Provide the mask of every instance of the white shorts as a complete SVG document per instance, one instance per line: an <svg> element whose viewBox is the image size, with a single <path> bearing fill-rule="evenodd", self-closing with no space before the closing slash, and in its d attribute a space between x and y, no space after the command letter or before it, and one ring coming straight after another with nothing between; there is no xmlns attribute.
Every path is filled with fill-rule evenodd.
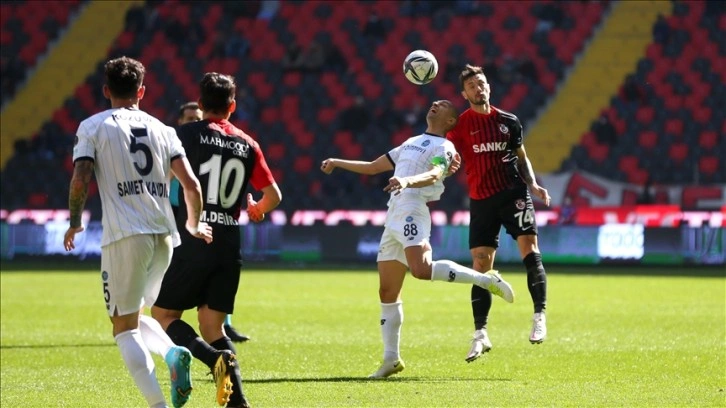
<svg viewBox="0 0 726 408"><path fill-rule="evenodd" d="M428 208L424 202L408 202L403 205L399 205L390 208L387 215L385 228L380 241L377 262L394 260L400 262L408 267L404 249L407 247L425 245L429 240L431 232L431 216Z"/></svg>
<svg viewBox="0 0 726 408"><path fill-rule="evenodd" d="M171 234L140 234L124 238L102 247L101 270L104 298L109 316L113 316L116 310L118 316L127 315L139 311L144 305L151 306L155 303L166 270L170 263L173 251Z"/></svg>

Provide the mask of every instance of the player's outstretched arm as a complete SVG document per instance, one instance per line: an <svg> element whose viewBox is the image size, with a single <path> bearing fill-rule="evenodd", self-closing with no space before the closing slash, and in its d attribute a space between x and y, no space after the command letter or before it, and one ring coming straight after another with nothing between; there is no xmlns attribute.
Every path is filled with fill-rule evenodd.
<svg viewBox="0 0 726 408"><path fill-rule="evenodd" d="M406 177L398 177L394 176L389 179L389 184L383 190L387 192L392 192L395 194L399 194L404 188L419 188L428 186L433 184L443 177L445 171L443 167L436 165L434 165L429 171L415 175Z"/></svg>
<svg viewBox="0 0 726 408"><path fill-rule="evenodd" d="M387 171L393 170L393 164L387 156L388 155L383 155L373 161L356 161L334 158L330 158L323 161L321 165L321 170L327 174L331 174L335 168L339 168L359 174L372 175L378 174Z"/></svg>
<svg viewBox="0 0 726 408"><path fill-rule="evenodd" d="M69 196L70 226L64 236L64 247L68 252L75 248L74 242L75 234L84 231L81 221L82 213L84 209L88 191L88 187L94 170L94 162L89 159L80 159L75 162L73 175L70 183Z"/></svg>
<svg viewBox="0 0 726 408"><path fill-rule="evenodd" d="M274 183L266 187L262 188L263 197L258 202L253 199L251 193L248 194L247 199L247 211L249 219L254 222L261 222L264 218L265 214L271 211L279 205L282 199L281 191L276 183Z"/></svg>
<svg viewBox="0 0 726 408"><path fill-rule="evenodd" d="M200 183L194 174L186 157L180 157L171 161L171 165L174 175L179 181L184 190L184 195L188 216L185 227L191 235L197 238L203 239L209 244L212 240L212 230L210 226L205 223L200 222L202 209L202 193Z"/></svg>
<svg viewBox="0 0 726 408"><path fill-rule="evenodd" d="M549 207L551 198L546 189L538 185L532 165L527 156L524 146L524 144L517 149L517 153L520 173L533 195L534 195L543 201Z"/></svg>

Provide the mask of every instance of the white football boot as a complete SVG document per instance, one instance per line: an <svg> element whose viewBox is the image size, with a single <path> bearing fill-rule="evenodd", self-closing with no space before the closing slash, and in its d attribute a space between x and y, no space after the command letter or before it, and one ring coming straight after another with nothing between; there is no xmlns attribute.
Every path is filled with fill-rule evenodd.
<svg viewBox="0 0 726 408"><path fill-rule="evenodd" d="M406 367L402 359L398 358L400 359L388 361L384 360L379 369L374 373L368 376L368 378L375 379L383 379L400 372Z"/></svg>
<svg viewBox="0 0 726 408"><path fill-rule="evenodd" d="M514 292L511 286L508 282L504 281L496 270L491 270L484 273L490 278L490 283L485 286L481 286L485 289L498 296L499 296L509 303L514 303Z"/></svg>
<svg viewBox="0 0 726 408"><path fill-rule="evenodd" d="M472 344L470 349L465 360L469 363L474 361L479 358L482 354L490 351L492 347L492 344L488 336L486 329L481 329L475 331L471 342Z"/></svg>
<svg viewBox="0 0 726 408"><path fill-rule="evenodd" d="M546 321L545 312L535 313L533 317L533 323L532 328L529 339L532 344L538 344L542 343L545 339L547 334Z"/></svg>

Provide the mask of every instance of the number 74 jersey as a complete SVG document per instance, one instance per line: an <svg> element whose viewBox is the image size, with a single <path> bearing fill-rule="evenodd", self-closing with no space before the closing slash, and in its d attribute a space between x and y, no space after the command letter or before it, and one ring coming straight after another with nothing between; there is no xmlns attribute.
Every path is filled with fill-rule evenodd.
<svg viewBox="0 0 726 408"><path fill-rule="evenodd" d="M165 125L154 117L138 109L114 108L96 114L83 121L79 126L74 144L73 155L74 162L84 159L93 160L103 212L102 223L103 227L102 246L132 235L142 234L171 233L175 247L180 241L169 201L169 184L171 161L186 154L174 129Z"/></svg>

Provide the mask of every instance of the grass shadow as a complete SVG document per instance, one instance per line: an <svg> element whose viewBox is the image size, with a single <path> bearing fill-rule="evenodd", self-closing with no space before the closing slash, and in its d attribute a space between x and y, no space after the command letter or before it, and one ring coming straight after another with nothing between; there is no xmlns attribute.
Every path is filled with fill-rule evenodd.
<svg viewBox="0 0 726 408"><path fill-rule="evenodd" d="M10 345L0 344L0 349L39 349L54 348L52 349L61 348L73 348L86 347L90 348L97 347L114 347L117 345L114 343L99 343L97 344L47 344L25 345Z"/></svg>
<svg viewBox="0 0 726 408"><path fill-rule="evenodd" d="M438 383L468 381L487 381L508 382L513 380L509 378L474 378L470 377L464 378L455 378L457 377L445 378L415 377L390 377L386 379L372 379L365 377L354 377L326 377L282 378L246 379L243 380L244 383L255 384L284 383L322 383L329 382L333 383L340 382L357 382L364 383L387 382L400 382L404 383L408 382L425 383Z"/></svg>

